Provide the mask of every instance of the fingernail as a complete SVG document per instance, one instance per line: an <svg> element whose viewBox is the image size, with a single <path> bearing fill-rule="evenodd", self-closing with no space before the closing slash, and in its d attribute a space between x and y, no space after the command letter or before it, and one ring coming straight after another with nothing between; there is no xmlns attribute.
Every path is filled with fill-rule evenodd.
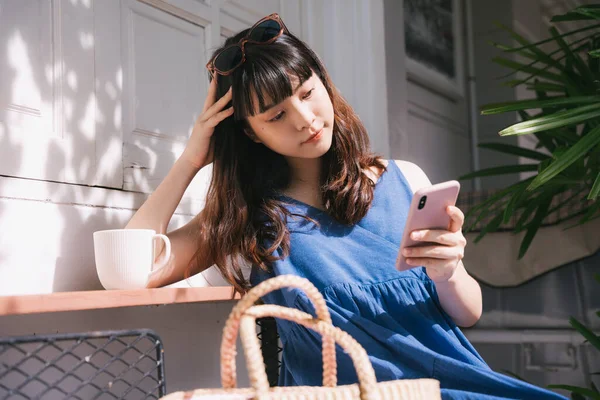
<svg viewBox="0 0 600 400"><path fill-rule="evenodd" d="M417 240L421 238L422 236L422 234L418 232L415 232L411 234L411 236L413 240Z"/></svg>

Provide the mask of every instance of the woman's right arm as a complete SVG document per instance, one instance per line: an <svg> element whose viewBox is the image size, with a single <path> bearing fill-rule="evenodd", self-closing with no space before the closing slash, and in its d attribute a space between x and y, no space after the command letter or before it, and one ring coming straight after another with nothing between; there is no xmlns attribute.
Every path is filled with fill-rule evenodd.
<svg viewBox="0 0 600 400"><path fill-rule="evenodd" d="M171 242L171 258L168 266L153 275L147 287L159 287L183 279L185 271L188 267L197 247L199 219L200 214L179 229L167 233L166 229L185 191L199 169L184 159L179 158L161 183L134 215L125 227L127 229L151 229L159 233L166 234ZM164 246L162 241L158 241L156 248L157 260L161 258L163 254ZM192 265L193 270L197 270L200 265ZM211 265L206 265L203 269Z"/></svg>
<svg viewBox="0 0 600 400"><path fill-rule="evenodd" d="M192 260L198 246L200 224L202 212L182 227L166 234L167 227L188 186L201 168L212 162L211 147L211 140L215 125L233 114L232 107L222 110L231 99L231 90L216 102L216 79L212 79L203 110L196 122L190 138L183 153L157 188L148 198L126 225L125 229L151 229L168 236L171 242L171 259L168 266L153 275L147 287L159 287L183 279L186 270L190 265L193 272L199 272L212 265L211 260L202 260L199 264L196 260ZM160 259L164 247L161 242L156 259Z"/></svg>

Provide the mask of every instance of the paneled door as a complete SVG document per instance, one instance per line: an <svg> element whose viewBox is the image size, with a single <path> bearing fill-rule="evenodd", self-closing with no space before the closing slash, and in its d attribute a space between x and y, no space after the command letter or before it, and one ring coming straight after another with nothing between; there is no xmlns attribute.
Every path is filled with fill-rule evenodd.
<svg viewBox="0 0 600 400"><path fill-rule="evenodd" d="M16 1L10 0L0 0L0 175L5 175L63 182L82 183L97 182L108 185L118 184L120 171L115 167L105 171L110 177L104 180L96 176L97 114L94 74L95 39L94 34L94 10L91 1L32 0Z"/></svg>

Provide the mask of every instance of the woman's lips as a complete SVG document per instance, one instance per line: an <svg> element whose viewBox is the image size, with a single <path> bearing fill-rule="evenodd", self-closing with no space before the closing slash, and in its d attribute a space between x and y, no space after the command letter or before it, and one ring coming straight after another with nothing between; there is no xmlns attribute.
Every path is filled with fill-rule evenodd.
<svg viewBox="0 0 600 400"><path fill-rule="evenodd" d="M304 144L308 144L319 140L322 136L324 128L321 128L319 131L307 140L304 143Z"/></svg>

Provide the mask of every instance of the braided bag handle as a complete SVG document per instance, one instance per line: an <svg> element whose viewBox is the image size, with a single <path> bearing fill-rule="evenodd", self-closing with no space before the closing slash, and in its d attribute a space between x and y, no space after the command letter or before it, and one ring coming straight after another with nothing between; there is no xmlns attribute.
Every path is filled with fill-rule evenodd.
<svg viewBox="0 0 600 400"><path fill-rule="evenodd" d="M241 319L245 312L254 305L258 299L266 294L275 290L287 287L295 287L303 290L314 305L318 320L328 325L332 324L331 318L323 297L313 284L307 279L292 275L283 275L266 280L247 292L236 305L231 312L225 325L221 347L221 379L223 388L235 388L237 384L235 361L236 349L236 342ZM337 369L334 338L326 334L322 339L323 377L323 387L335 387L337 383ZM264 365L260 368L264 371Z"/></svg>
<svg viewBox="0 0 600 400"><path fill-rule="evenodd" d="M254 397L259 400L278 398L282 393L275 393L271 394L267 377L264 367L264 361L255 329L256 318L271 316L281 318L298 323L321 334L323 338L327 337L331 338L343 348L351 358L357 374L361 400L374 400L379 399L376 377L366 351L358 342L347 333L327 322L313 318L311 315L295 309L273 305L262 305L250 307L241 318L240 327L240 335L245 354L251 385L255 392Z"/></svg>

